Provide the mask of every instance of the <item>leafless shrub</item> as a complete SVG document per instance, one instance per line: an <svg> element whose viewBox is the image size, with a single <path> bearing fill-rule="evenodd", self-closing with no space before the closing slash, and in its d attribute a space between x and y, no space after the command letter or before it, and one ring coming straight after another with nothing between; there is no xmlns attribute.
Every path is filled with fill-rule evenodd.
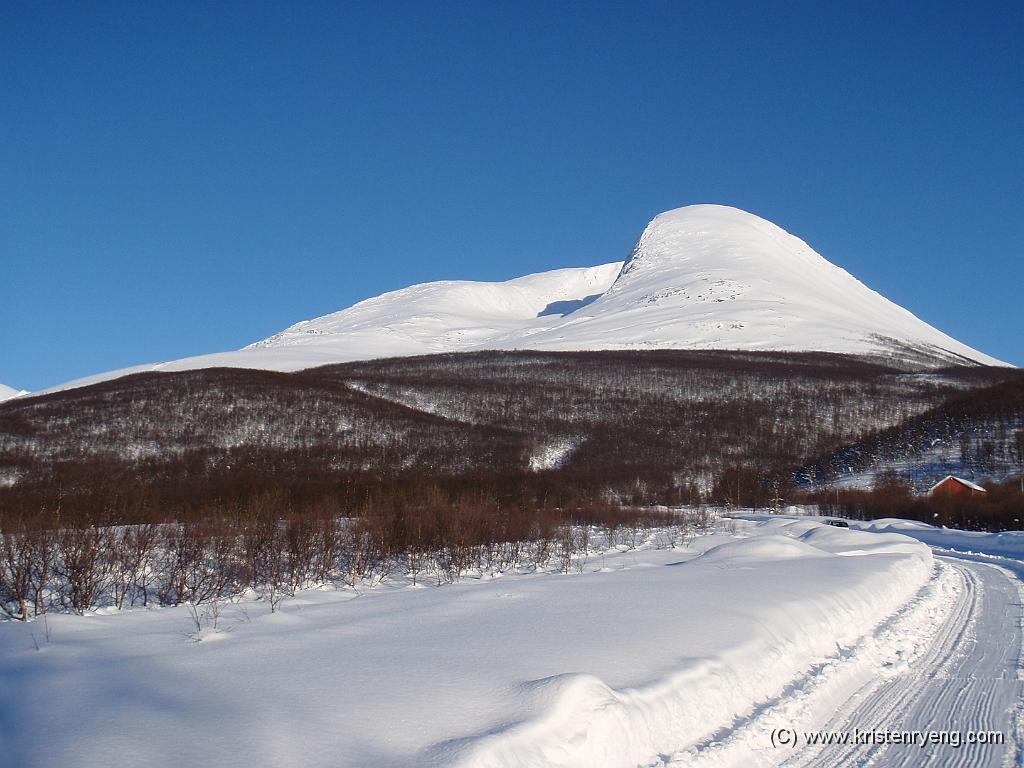
<svg viewBox="0 0 1024 768"><path fill-rule="evenodd" d="M582 574L585 568L589 556L590 548L591 532L589 526L581 526L574 531L574 547L577 553L575 560L575 567L578 573Z"/></svg>
<svg viewBox="0 0 1024 768"><path fill-rule="evenodd" d="M149 583L153 555L159 539L159 530L156 525L149 523L121 527L111 533L110 570L111 593L114 605L119 609L134 606L137 601L144 606L148 604Z"/></svg>
<svg viewBox="0 0 1024 768"><path fill-rule="evenodd" d="M32 575L35 553L30 540L23 528L3 532L0 536L0 556L3 560L0 564L0 606L8 616L26 622L29 617L29 600L32 593Z"/></svg>
<svg viewBox="0 0 1024 768"><path fill-rule="evenodd" d="M74 612L81 614L91 609L102 592L109 574L110 530L94 526L86 528L63 528L57 540L60 598Z"/></svg>
<svg viewBox="0 0 1024 768"><path fill-rule="evenodd" d="M707 535L713 532L714 528L714 514L702 505L690 513L690 521L697 534L702 535Z"/></svg>
<svg viewBox="0 0 1024 768"><path fill-rule="evenodd" d="M199 629L216 626L223 602L249 590L269 603L272 612L300 588L335 583L363 589L399 573L417 582L429 573L440 585L478 574L556 567L566 573L584 571L596 536L602 545L641 546L648 538L657 546L674 546L689 534L684 518L663 508L622 507L605 501L554 507L545 502L501 504L493 493L472 489L462 493L445 493L440 485L425 485L396 492L379 488L346 514L320 500L305 505L281 492L204 505L199 512L174 521L111 525L68 525L54 515L19 520L7 515L0 530L0 597L5 615L23 621L44 613L49 603L80 614L100 605L128 608L156 601L164 605L185 604Z"/></svg>
<svg viewBox="0 0 1024 768"><path fill-rule="evenodd" d="M190 619L194 628L195 639L201 639L197 636L207 629L215 631L219 629L219 625L222 609L222 600L218 598L212 600L201 606L190 601L186 603Z"/></svg>

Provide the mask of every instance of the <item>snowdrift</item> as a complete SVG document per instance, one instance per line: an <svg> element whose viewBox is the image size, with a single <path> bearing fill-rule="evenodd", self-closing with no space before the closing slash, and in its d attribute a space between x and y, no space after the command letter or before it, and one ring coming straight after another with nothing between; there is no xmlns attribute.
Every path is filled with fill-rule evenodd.
<svg viewBox="0 0 1024 768"><path fill-rule="evenodd" d="M46 641L38 622L0 624L0 654L9 678L0 690L8 757L20 766L176 766L181 764L307 766L636 766L714 739L715 734L743 720L842 649L855 644L915 595L933 572L927 547L891 534L868 546L869 533L818 531L813 524L772 520L759 524L739 522L739 540L722 534L699 538L690 550L611 551L592 557L584 574L505 575L436 588L407 588L398 583L369 591L329 590L301 593L272 614L263 602L223 606L219 630L195 636L186 607L89 617L52 616ZM861 556L843 555L854 544Z"/></svg>
<svg viewBox="0 0 1024 768"><path fill-rule="evenodd" d="M930 546L964 552L1024 559L1024 531L1006 531L997 533L940 528L922 522L890 518L883 518L854 524L863 531L890 532L913 538Z"/></svg>
<svg viewBox="0 0 1024 768"><path fill-rule="evenodd" d="M675 589L716 594L718 610L697 614L692 622L680 622L679 634L668 642L680 649L698 647L704 651L695 657L687 653L676 669L645 685L616 690L590 674L570 674L525 685L521 689L539 715L525 723L463 743L449 744L435 751L429 764L485 768L629 766L650 764L659 755L671 754L713 738L716 728L724 728L749 715L754 704L771 700L815 661L855 642L906 602L929 578L932 560L928 549L902 536L881 536L815 526L793 539L805 525L771 521L759 525L761 535L721 544L679 567L682 577ZM854 546L859 544L873 572L845 567ZM847 583L836 583L837 569L847 574Z"/></svg>

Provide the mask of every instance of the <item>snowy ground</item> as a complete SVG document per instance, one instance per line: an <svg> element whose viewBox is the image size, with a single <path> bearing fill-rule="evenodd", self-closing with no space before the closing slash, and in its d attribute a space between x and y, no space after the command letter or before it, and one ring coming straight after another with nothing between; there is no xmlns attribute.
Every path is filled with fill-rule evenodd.
<svg viewBox="0 0 1024 768"><path fill-rule="evenodd" d="M687 549L616 552L592 556L582 573L510 574L433 588L397 583L366 591L320 590L301 593L272 615L266 603L249 601L224 606L217 627L197 632L185 607L0 625L0 730L5 764L24 766L386 766L409 765L503 766L770 765L940 764L995 765L1016 760L1020 701L1021 597L1012 562L933 557L927 546L898 534L836 529L808 520L736 521L736 532L700 537ZM909 727L989 728L1006 732L1006 746L927 749L894 746L883 749L774 747L771 738L779 728L869 729Z"/></svg>
<svg viewBox="0 0 1024 768"><path fill-rule="evenodd" d="M1010 531L995 533L956 530L936 527L916 521L886 518L867 521L851 521L851 525L862 530L878 532L899 533L916 539L937 549L952 550L963 553L974 553L1007 557L1024 560L1024 531Z"/></svg>

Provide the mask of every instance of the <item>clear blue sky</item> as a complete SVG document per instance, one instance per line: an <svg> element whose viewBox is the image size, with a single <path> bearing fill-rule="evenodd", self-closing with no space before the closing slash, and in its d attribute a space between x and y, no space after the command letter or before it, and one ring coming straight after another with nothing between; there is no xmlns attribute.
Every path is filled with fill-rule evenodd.
<svg viewBox="0 0 1024 768"><path fill-rule="evenodd" d="M1024 365L1024 244L1024 3L1002 3L424 3L7 3L0 12L0 382L33 390L97 371L243 346L293 323L411 283L443 278L504 279L529 272L622 259L654 213L698 201L735 205L773 220L890 298L969 345Z"/></svg>

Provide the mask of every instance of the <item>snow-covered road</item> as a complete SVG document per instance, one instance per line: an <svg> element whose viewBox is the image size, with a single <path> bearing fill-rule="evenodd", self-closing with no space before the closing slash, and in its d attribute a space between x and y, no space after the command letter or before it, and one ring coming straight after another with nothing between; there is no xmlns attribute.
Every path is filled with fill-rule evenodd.
<svg viewBox="0 0 1024 768"><path fill-rule="evenodd" d="M1022 680L1022 580L1024 565L1020 561L939 551L933 580L891 620L850 648L841 648L808 675L792 683L781 697L760 707L750 718L666 762L671 766L769 765L790 768L832 768L838 766L1022 766L1021 737L1024 684ZM969 738L969 734L998 733L1003 743L969 744L884 744L884 736L857 736L885 732L936 734L933 738ZM810 743L816 736L849 742Z"/></svg>
<svg viewBox="0 0 1024 768"><path fill-rule="evenodd" d="M855 729L967 734L985 732L1005 734L1005 744L941 745L918 746L865 744L819 747L806 746L783 764L788 766L987 766L1020 765L1018 738L1022 685L1020 673L1021 635L1021 595L1017 576L1004 569L947 556L940 567L956 570L962 584L953 607L936 634L932 647L903 673L886 682L869 684L852 696L824 727L828 732L851 732Z"/></svg>

